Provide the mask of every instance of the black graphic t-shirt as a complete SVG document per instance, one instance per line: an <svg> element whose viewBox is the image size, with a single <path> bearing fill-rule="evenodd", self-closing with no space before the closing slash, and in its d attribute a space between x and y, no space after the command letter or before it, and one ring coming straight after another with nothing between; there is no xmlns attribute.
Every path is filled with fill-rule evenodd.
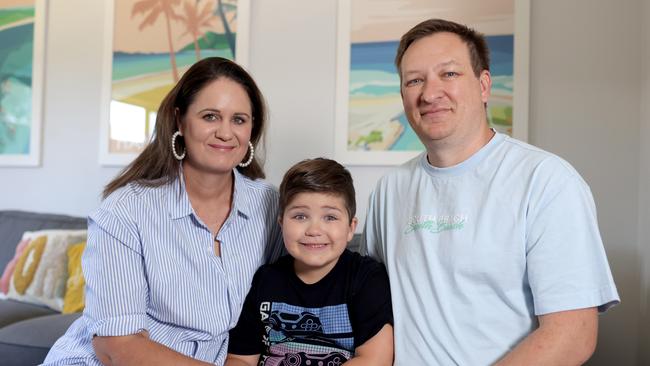
<svg viewBox="0 0 650 366"><path fill-rule="evenodd" d="M281 365L340 365L354 356L354 350L376 334L384 325L393 323L388 277L384 265L373 259L345 250L333 269L317 283L307 285L297 277L293 268L293 258L289 256L281 257L276 263L261 267L254 276L251 288L246 298L237 326L230 331L229 353L244 355L261 354L260 365L270 366Z"/></svg>

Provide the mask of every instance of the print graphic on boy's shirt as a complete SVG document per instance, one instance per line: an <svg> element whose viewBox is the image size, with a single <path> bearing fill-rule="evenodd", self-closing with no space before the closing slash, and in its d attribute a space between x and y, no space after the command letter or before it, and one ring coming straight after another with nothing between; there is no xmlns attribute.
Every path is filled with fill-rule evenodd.
<svg viewBox="0 0 650 366"><path fill-rule="evenodd" d="M346 362L346 361L350 359L343 354L338 352L333 352L326 354L307 354L304 352L300 352L296 353L288 352L279 360L273 357L263 357L260 362L259 366L339 366Z"/></svg>
<svg viewBox="0 0 650 366"><path fill-rule="evenodd" d="M335 305L318 308L307 308L279 302L261 302L260 307L260 317L264 325L264 343L269 349L268 356L263 356L260 364L268 366L283 365L339 365L351 358L354 354L354 339L348 311L346 304Z"/></svg>
<svg viewBox="0 0 650 366"><path fill-rule="evenodd" d="M430 233L436 234L444 231L459 230L463 229L468 220L467 214L452 214L448 215L413 215L408 221L404 229L404 236L415 232L424 230Z"/></svg>

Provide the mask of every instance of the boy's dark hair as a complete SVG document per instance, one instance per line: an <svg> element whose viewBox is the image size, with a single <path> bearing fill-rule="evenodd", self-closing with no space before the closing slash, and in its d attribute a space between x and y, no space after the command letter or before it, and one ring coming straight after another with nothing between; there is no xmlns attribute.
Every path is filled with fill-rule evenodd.
<svg viewBox="0 0 650 366"><path fill-rule="evenodd" d="M279 213L280 217L282 217L286 208L291 201L297 194L306 192L313 193L325 193L343 197L350 222L354 218L356 211L355 191L353 184L353 180L348 170L336 161L324 158L316 158L304 160L296 164L287 171L284 176L279 189L280 194Z"/></svg>
<svg viewBox="0 0 650 366"><path fill-rule="evenodd" d="M402 36L398 47L395 62L400 79L402 78L401 69L401 64L404 54L411 44L420 39L437 33L446 32L453 33L460 37L467 46L469 51L472 66L475 76L478 78L483 70L490 71L489 55L489 51L486 40L484 35L464 25L457 23L441 19L429 19L419 23Z"/></svg>

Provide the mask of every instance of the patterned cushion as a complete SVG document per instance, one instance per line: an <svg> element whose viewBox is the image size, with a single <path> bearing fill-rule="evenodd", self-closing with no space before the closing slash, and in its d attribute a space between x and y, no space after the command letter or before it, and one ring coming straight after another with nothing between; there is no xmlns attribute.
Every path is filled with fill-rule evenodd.
<svg viewBox="0 0 650 366"><path fill-rule="evenodd" d="M31 240L17 260L9 285L9 292L7 297L15 300L44 305L58 311L62 311L67 275L67 249L72 244L86 240L86 230L44 230L46 231L24 232L23 240L27 239Z"/></svg>

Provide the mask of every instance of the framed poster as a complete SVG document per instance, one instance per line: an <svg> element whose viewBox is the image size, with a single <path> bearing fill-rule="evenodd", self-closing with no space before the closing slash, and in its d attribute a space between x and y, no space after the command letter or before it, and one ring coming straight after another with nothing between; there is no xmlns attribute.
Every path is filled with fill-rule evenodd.
<svg viewBox="0 0 650 366"><path fill-rule="evenodd" d="M0 166L38 166L40 162L44 61L46 6L46 0L4 0L0 5L0 62Z"/></svg>
<svg viewBox="0 0 650 366"><path fill-rule="evenodd" d="M422 152L424 148L405 117L400 94L400 81L394 64L394 60L400 37L419 22L432 18L440 18L465 24L486 35L491 57L492 92L488 105L488 119L492 128L522 140L527 141L528 99L528 73L530 0L488 0L480 2L469 0L388 0L379 2L371 0L339 0L338 4L335 154L338 160L349 165L394 165L403 163Z"/></svg>
<svg viewBox="0 0 650 366"><path fill-rule="evenodd" d="M139 154L150 139L154 129L157 110L161 101L182 75L192 64L205 57L218 56L236 60L244 68L248 62L248 52L250 0L106 0L105 48L100 138L100 164L105 165L127 165Z"/></svg>

